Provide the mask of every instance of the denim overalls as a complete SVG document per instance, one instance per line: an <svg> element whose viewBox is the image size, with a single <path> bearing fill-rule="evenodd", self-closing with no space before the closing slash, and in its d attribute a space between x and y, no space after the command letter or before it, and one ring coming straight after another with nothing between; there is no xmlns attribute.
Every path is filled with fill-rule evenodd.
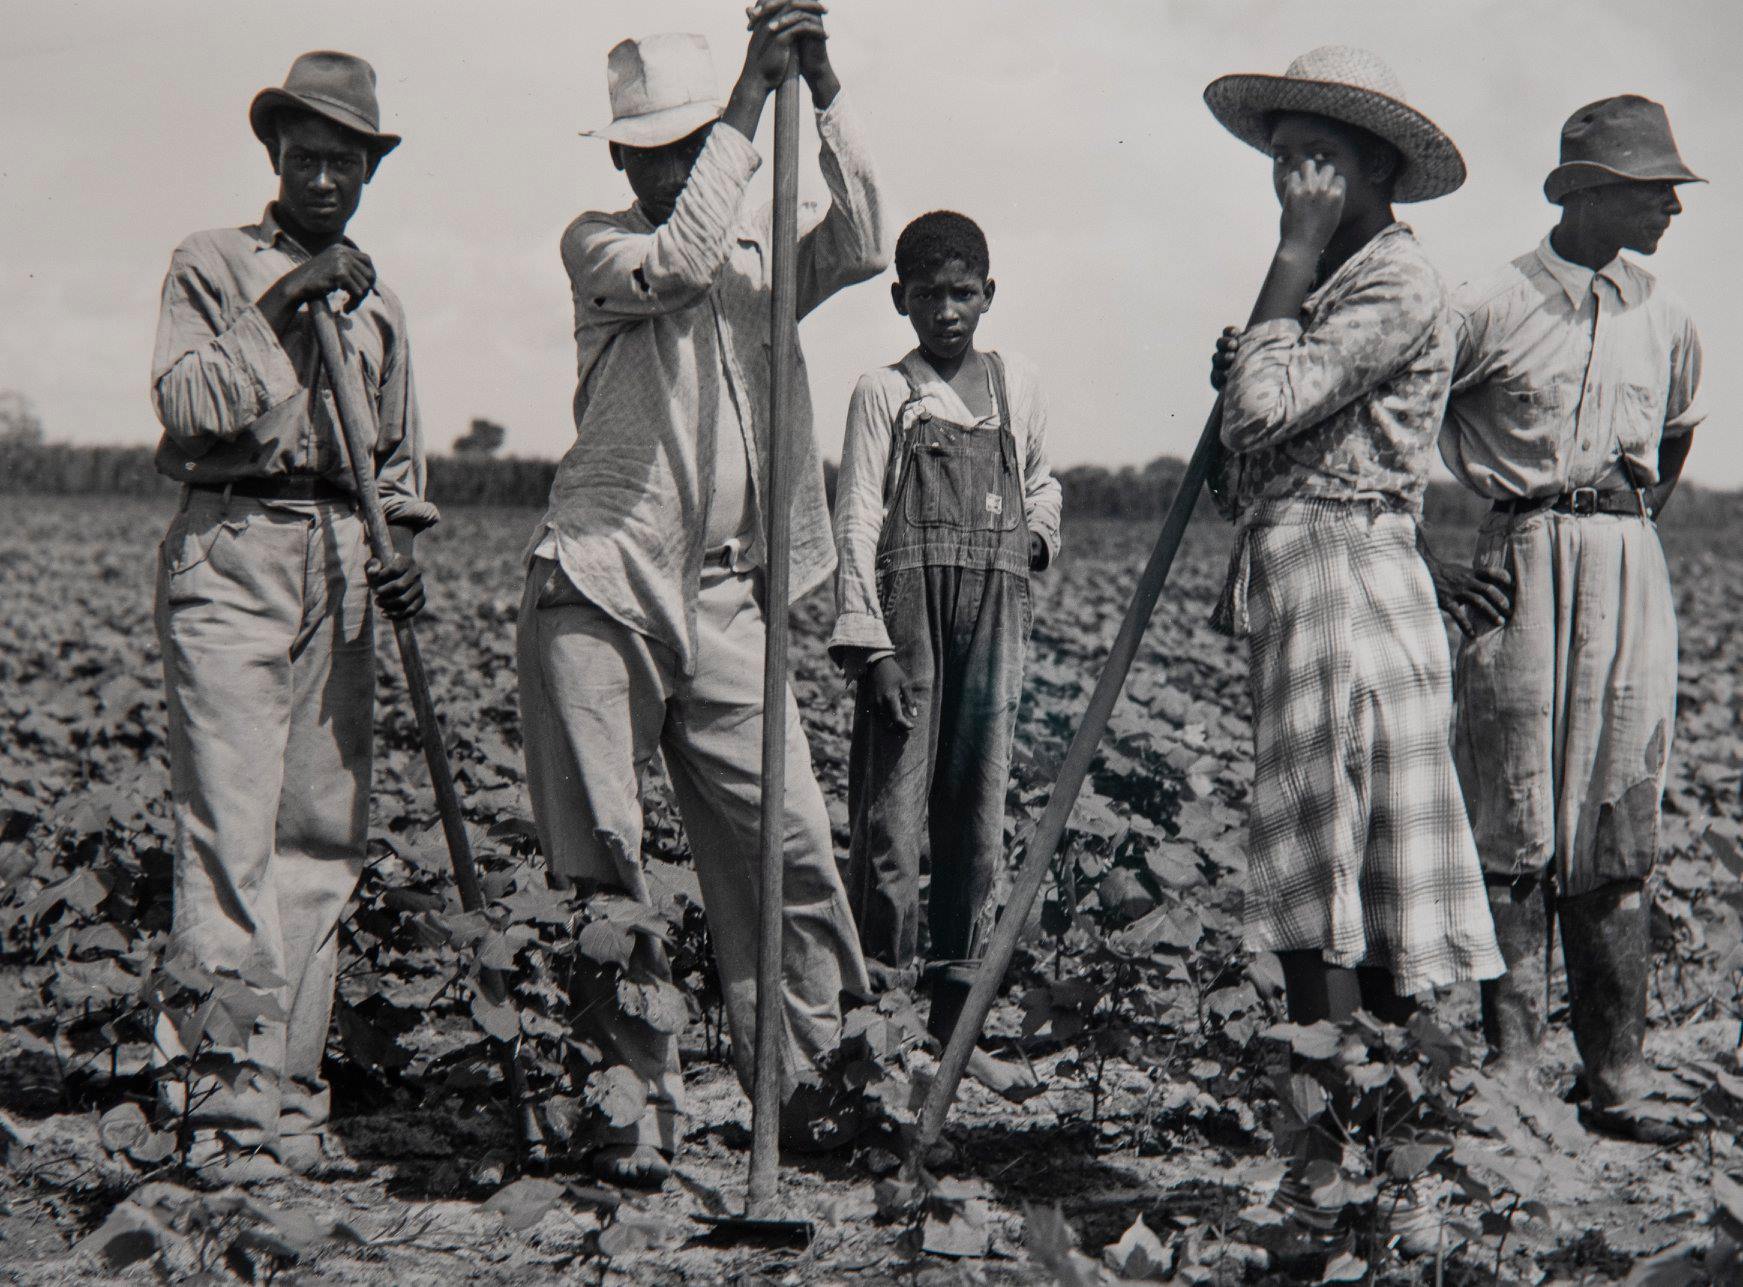
<svg viewBox="0 0 1743 1287"><path fill-rule="evenodd" d="M898 413L891 464L898 474L877 547L876 568L881 611L899 664L908 676L913 729L894 729L871 708L869 684L861 680L856 704L849 775L850 844L848 888L865 955L874 973L901 978L918 955L920 853L930 845L929 956L936 971L930 1028L942 1041L948 1034L984 935L980 922L1004 844L1004 805L1031 613L1028 584L1030 543L1016 443L1011 429L1003 364L989 352L998 420L968 427L933 417L921 406L921 390L904 362L910 396Z"/></svg>

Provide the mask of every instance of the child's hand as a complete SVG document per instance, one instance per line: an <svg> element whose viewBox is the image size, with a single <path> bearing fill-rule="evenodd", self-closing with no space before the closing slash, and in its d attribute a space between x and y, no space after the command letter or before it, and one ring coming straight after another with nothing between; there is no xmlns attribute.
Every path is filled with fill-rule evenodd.
<svg viewBox="0 0 1743 1287"><path fill-rule="evenodd" d="M1045 543L1039 534L1031 532L1029 536L1029 566L1032 571L1041 571L1047 566L1048 553Z"/></svg>
<svg viewBox="0 0 1743 1287"><path fill-rule="evenodd" d="M1337 229L1341 217L1346 187L1343 177L1333 168L1307 159L1300 169L1288 175L1282 200L1281 241L1316 258L1323 252Z"/></svg>
<svg viewBox="0 0 1743 1287"><path fill-rule="evenodd" d="M885 722L888 727L905 732L913 728L907 675L891 654L874 663L862 681L869 684L870 701L874 714Z"/></svg>
<svg viewBox="0 0 1743 1287"><path fill-rule="evenodd" d="M1232 325L1224 328L1216 343L1216 348L1212 358L1210 379L1213 389L1220 391L1224 388L1239 347L1240 328Z"/></svg>

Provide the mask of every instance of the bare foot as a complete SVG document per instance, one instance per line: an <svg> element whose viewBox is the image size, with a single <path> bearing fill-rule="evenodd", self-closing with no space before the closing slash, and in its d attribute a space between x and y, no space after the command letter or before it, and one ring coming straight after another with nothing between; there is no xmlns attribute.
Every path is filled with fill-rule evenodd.
<svg viewBox="0 0 1743 1287"><path fill-rule="evenodd" d="M1030 1066L1000 1060L985 1050L976 1047L970 1055L966 1069L968 1074L984 1085L1012 1102L1020 1102L1044 1091L1045 1088Z"/></svg>
<svg viewBox="0 0 1743 1287"><path fill-rule="evenodd" d="M650 1145L604 1145L595 1150L591 1156L590 1167L595 1178L602 1182L626 1187L656 1189L661 1188L671 1173L670 1159L658 1148Z"/></svg>

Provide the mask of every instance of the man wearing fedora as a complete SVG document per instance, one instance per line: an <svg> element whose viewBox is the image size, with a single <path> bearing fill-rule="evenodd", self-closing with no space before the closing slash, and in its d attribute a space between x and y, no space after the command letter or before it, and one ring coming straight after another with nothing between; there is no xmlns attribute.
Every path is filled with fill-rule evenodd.
<svg viewBox="0 0 1743 1287"><path fill-rule="evenodd" d="M815 107L828 212L802 216L796 267L801 317L839 289L877 274L887 263L885 224L864 141L829 60L819 0L757 0L743 70L722 110L705 39L677 33L620 42L607 59L613 123L601 133L637 199L626 211L581 214L560 243L573 294L579 377L574 403L577 440L558 467L547 512L533 538L519 629L519 683L529 787L544 851L557 879L648 899L639 786L644 768L660 752L679 806L704 898L741 1082L750 1085L754 1040L764 614L788 608L764 603L761 462L769 448L770 220L742 207L760 158L751 143L765 102L794 50ZM800 1087L839 1038L841 990L866 988L865 968L833 855L830 822L790 692L786 744L784 1141L827 1144L815 1125L827 1102ZM628 1014L619 996L672 988L663 945L642 934L622 973L579 958L572 981L580 1080L610 1065L632 1069L647 1094L639 1121L596 1125L588 1139L595 1173L608 1181L660 1184L681 1137L682 1083L674 1024L655 1013ZM826 580L836 560L804 376L794 409L791 591L795 600Z"/></svg>
<svg viewBox="0 0 1743 1287"><path fill-rule="evenodd" d="M167 687L175 844L174 933L178 948L208 969L238 975L258 996L232 1055L242 1066L235 1079L198 1078L191 1092L195 1162L224 1179L245 1180L320 1163L330 1101L321 1070L335 985L336 927L365 863L375 669L370 594L394 618L414 615L425 601L412 540L438 516L424 497L425 471L402 307L344 231L380 161L401 140L380 130L373 69L359 57L324 50L296 58L283 86L261 91L248 115L280 181L259 223L196 233L175 249L164 284L150 393L163 430L156 467L183 486L181 503L160 547L156 617ZM333 400L304 303L340 292L346 300L339 324L376 411L374 465L397 553L386 567L369 558ZM155 1034L160 1065L189 1054L171 1022ZM184 1107L166 1078L169 1111Z"/></svg>
<svg viewBox="0 0 1743 1287"><path fill-rule="evenodd" d="M1701 345L1688 312L1653 276L1619 252L1653 253L1680 205L1677 186L1701 181L1680 159L1663 106L1625 94L1588 104L1568 118L1544 195L1561 208L1559 222L1535 249L1458 292L1458 364L1439 449L1462 483L1494 504L1479 533L1474 569L1435 564L1440 599L1466 633L1457 673L1456 753L1509 974L1483 985L1484 1029L1502 1069L1532 1067L1543 1036L1546 940L1559 920L1568 979L1570 1026L1585 1067L1587 1124L1628 1137L1663 1143L1682 1137L1689 1116L1650 1072L1643 1053L1650 946L1647 880L1656 862L1662 790L1672 742L1677 678L1677 629L1666 566L1654 524L1676 484L1698 422Z"/></svg>

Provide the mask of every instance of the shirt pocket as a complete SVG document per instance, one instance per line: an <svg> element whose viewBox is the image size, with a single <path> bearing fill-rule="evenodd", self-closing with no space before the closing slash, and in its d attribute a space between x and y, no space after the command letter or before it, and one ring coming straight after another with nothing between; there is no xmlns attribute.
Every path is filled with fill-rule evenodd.
<svg viewBox="0 0 1743 1287"><path fill-rule="evenodd" d="M1537 462L1553 461L1561 454L1565 440L1571 437L1578 405L1579 383L1573 380L1538 381L1529 377L1511 377L1497 382L1493 387L1492 406L1497 424L1506 430L1508 453Z"/></svg>
<svg viewBox="0 0 1743 1287"><path fill-rule="evenodd" d="M1648 456L1654 454L1663 433L1668 403L1668 384L1625 383L1621 388L1615 412L1614 432L1618 442L1631 456Z"/></svg>

